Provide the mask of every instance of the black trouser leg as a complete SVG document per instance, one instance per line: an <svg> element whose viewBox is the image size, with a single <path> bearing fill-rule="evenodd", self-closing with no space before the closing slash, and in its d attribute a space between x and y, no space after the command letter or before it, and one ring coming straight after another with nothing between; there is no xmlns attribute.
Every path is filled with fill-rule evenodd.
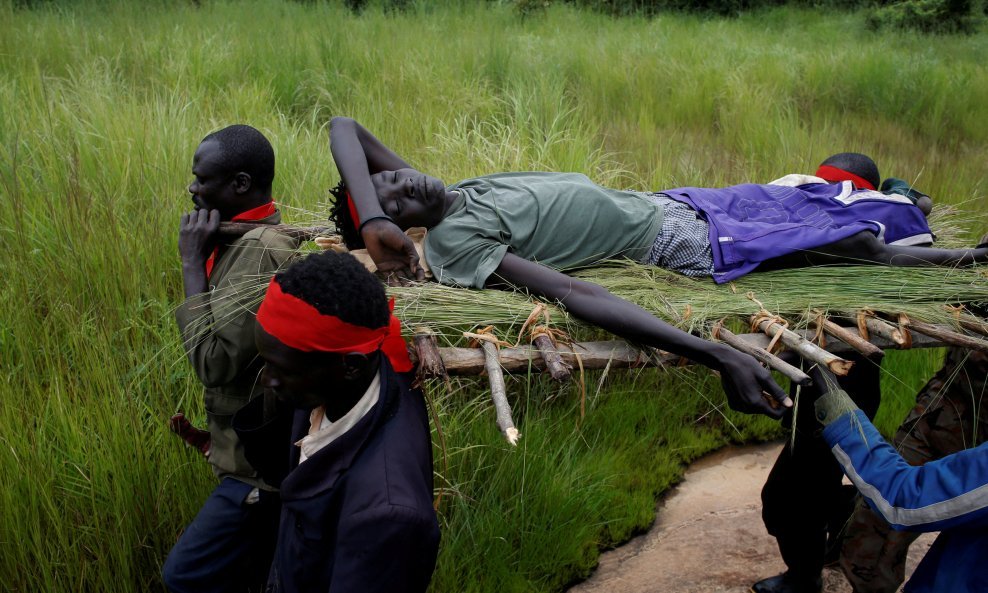
<svg viewBox="0 0 988 593"><path fill-rule="evenodd" d="M769 533L776 537L782 557L792 577L810 580L818 578L822 570L827 543L828 524L842 520L835 516L834 508L843 502L841 490L842 471L819 434L821 428L814 417L812 401L816 398L807 390L818 389L814 386L802 390L795 420L788 416L788 426L795 424L795 438L787 441L772 470L762 491L763 519ZM849 375L840 379L841 385L869 417L874 417L880 397L878 366L863 358L855 358L855 366Z"/></svg>

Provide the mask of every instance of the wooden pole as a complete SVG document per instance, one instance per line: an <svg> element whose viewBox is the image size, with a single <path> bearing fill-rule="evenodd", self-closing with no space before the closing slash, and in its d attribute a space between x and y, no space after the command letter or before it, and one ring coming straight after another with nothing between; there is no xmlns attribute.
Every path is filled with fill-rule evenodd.
<svg viewBox="0 0 988 593"><path fill-rule="evenodd" d="M428 327L418 327L413 334L413 341L417 362L418 369L417 373L419 378L430 378L439 377L446 378L448 375L442 359L434 333Z"/></svg>
<svg viewBox="0 0 988 593"><path fill-rule="evenodd" d="M326 227L300 227L282 224L274 225L250 222L221 222L219 228L218 232L221 237L232 238L239 237L256 228L260 228L270 229L289 236L299 241L307 241L319 235L329 235L338 234Z"/></svg>
<svg viewBox="0 0 988 593"><path fill-rule="evenodd" d="M578 354L585 370L622 369L648 367L679 366L684 359L678 355L654 350L642 351L621 340L560 344L555 348L565 363L576 366ZM485 354L480 348L440 347L439 352L448 376L477 376L485 371ZM499 352L500 367L505 373L526 373L530 371L546 371L545 363L537 349L530 344L517 347L504 347ZM750 347L765 350L770 340L764 333L734 335L738 341ZM943 347L947 344L941 340L918 333L913 338L913 348ZM827 347L837 352L852 352L856 351L840 339L829 341ZM878 346L887 349L897 348L897 344L876 335L875 340ZM413 363L418 361L417 348L409 348ZM801 331L807 339L812 339L812 332Z"/></svg>
<svg viewBox="0 0 988 593"><path fill-rule="evenodd" d="M879 360L884 357L884 351L870 342L864 339L857 334L841 326L822 316L812 320L813 325L818 325L822 320L823 331L828 334L844 342L866 357L872 360Z"/></svg>
<svg viewBox="0 0 988 593"><path fill-rule="evenodd" d="M906 326L915 331L937 339L949 345L988 352L988 341L955 332L943 327L930 324L914 320L910 320Z"/></svg>
<svg viewBox="0 0 988 593"><path fill-rule="evenodd" d="M562 361L562 357L555 347L551 338L546 333L539 333L534 336L532 340L533 344L540 354L550 375L554 380L562 382L568 381L571 377L571 367Z"/></svg>
<svg viewBox="0 0 988 593"><path fill-rule="evenodd" d="M864 324L869 335L875 335L885 339L895 344L900 348L908 348L909 341L901 329L893 325L870 314L864 314ZM869 337L865 336L866 340Z"/></svg>
<svg viewBox="0 0 988 593"><path fill-rule="evenodd" d="M571 365L577 365L577 356L581 358L583 370L601 370L607 368L637 368L647 366L675 366L681 357L671 354L652 354L640 351L621 339L612 341L577 343L569 345L560 344L555 348L565 363ZM442 347L440 351L448 375L457 376L480 375L486 367L484 353L476 348ZM499 353L500 366L505 372L526 372L530 370L546 371L545 363L538 351L531 344L522 346L502 348Z"/></svg>
<svg viewBox="0 0 988 593"><path fill-rule="evenodd" d="M511 409L506 396L506 390L503 375L499 361L497 345L489 341L481 340L480 345L484 353L485 361L485 370L487 371L493 403L495 408L497 425L510 444L516 446L521 434L515 427L511 415Z"/></svg>
<svg viewBox="0 0 988 593"><path fill-rule="evenodd" d="M719 321L712 329L711 334L714 339L718 339L726 343L730 346L753 357L789 378L796 383L804 386L812 383L812 379L804 372L762 348L749 344L725 328Z"/></svg>
<svg viewBox="0 0 988 593"><path fill-rule="evenodd" d="M963 314L958 317L957 321L961 327L967 330L984 336L988 336L988 320L984 320L971 315L963 315Z"/></svg>
<svg viewBox="0 0 988 593"><path fill-rule="evenodd" d="M841 358L817 346L771 319L763 319L758 322L758 327L762 332L771 337L778 337L787 346L805 359L826 366L830 371L839 376L845 376L850 370L854 363Z"/></svg>

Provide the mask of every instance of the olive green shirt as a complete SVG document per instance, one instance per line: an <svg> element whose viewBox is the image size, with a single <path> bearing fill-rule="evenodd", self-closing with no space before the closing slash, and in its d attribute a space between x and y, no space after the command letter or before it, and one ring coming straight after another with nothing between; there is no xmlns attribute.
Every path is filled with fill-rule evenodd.
<svg viewBox="0 0 988 593"><path fill-rule="evenodd" d="M176 316L187 355L197 376L205 387L204 397L211 440L209 460L218 478L230 477L267 490L274 490L263 482L245 458L242 446L231 425L232 416L251 399L262 394L258 379L263 363L258 357L254 341L255 315L273 273L284 266L297 250L297 243L292 239L271 229L254 229L221 250L209 279L210 291L189 297L177 310ZM280 221L280 213L276 213L258 222L277 225Z"/></svg>
<svg viewBox="0 0 988 593"><path fill-rule="evenodd" d="M663 210L644 193L609 189L597 185L584 175L575 173L524 172L498 174L462 181L447 188L459 194L441 222L430 230L425 239L425 256L435 278L443 284L482 288L508 251L522 258L559 270L568 270L593 264L602 260L622 257L639 261L644 258L661 229Z"/></svg>

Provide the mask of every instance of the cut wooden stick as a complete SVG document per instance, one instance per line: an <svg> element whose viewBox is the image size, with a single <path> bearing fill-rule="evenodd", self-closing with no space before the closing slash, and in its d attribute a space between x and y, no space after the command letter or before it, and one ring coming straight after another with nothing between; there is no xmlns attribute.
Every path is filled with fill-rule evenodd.
<svg viewBox="0 0 988 593"><path fill-rule="evenodd" d="M971 315L960 314L957 319L958 324L964 329L984 336L988 336L988 320L984 320Z"/></svg>
<svg viewBox="0 0 988 593"><path fill-rule="evenodd" d="M551 338L546 333L541 333L534 336L532 340L533 344L540 354L547 370L552 378L557 381L563 382L568 381L571 377L571 367L563 362L562 358Z"/></svg>
<svg viewBox="0 0 988 593"><path fill-rule="evenodd" d="M944 327L914 320L910 320L907 327L917 332L937 339L949 345L988 352L988 341L955 332Z"/></svg>
<svg viewBox="0 0 988 593"><path fill-rule="evenodd" d="M438 346L435 335L429 328L419 327L414 330L413 337L413 342L416 355L418 369L417 374L421 379L439 377L444 378L448 376Z"/></svg>
<svg viewBox="0 0 988 593"><path fill-rule="evenodd" d="M900 348L906 348L909 342L902 330L898 327L878 318L871 314L865 314L863 318L864 324L869 336L863 336L867 339L872 335L883 338L895 344Z"/></svg>
<svg viewBox="0 0 988 593"><path fill-rule="evenodd" d="M510 405L507 400L505 383L499 360L497 344L487 341L481 341L480 345L484 353L485 361L485 369L488 375L492 398L496 414L496 423L502 433L511 445L515 446L521 435L514 425L511 415Z"/></svg>
<svg viewBox="0 0 988 593"><path fill-rule="evenodd" d="M905 341L902 347L907 349L912 347L912 333L907 327L911 321L907 314L901 313L896 316L899 329Z"/></svg>
<svg viewBox="0 0 988 593"><path fill-rule="evenodd" d="M337 234L327 227L299 227L291 225L282 224L274 225L252 222L221 222L219 228L218 232L221 236L233 238L234 237L239 237L256 228L263 228L270 229L289 236L299 241L307 241L321 235L332 235Z"/></svg>
<svg viewBox="0 0 988 593"><path fill-rule="evenodd" d="M771 319L762 319L758 324L758 329L772 338L778 337L786 346L793 350L806 360L823 365L838 376L845 376L850 370L854 363L841 358L817 346Z"/></svg>
<svg viewBox="0 0 988 593"><path fill-rule="evenodd" d="M712 329L711 334L714 339L719 339L735 349L750 355L771 368L786 376L791 380L800 385L808 385L812 383L812 379L804 372L764 349L750 344L745 341L725 328L719 321Z"/></svg>
<svg viewBox="0 0 988 593"><path fill-rule="evenodd" d="M877 360L884 357L884 351L870 342L864 339L854 332L835 323L825 317L819 317L810 321L815 326L822 321L823 331L829 335L838 339L845 343L866 357L873 360Z"/></svg>

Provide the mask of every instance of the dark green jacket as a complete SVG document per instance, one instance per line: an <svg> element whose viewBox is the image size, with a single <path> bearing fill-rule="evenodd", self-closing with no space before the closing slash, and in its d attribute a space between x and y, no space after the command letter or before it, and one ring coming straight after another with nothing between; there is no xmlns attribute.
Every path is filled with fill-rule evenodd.
<svg viewBox="0 0 988 593"><path fill-rule="evenodd" d="M218 478L231 477L267 490L275 489L261 480L244 456L242 445L230 425L233 414L253 398L263 393L257 379L262 365L258 357L254 342L255 314L273 273L284 266L296 251L297 243L289 237L269 229L255 229L221 249L209 279L210 291L189 297L175 312L186 352L196 374L204 386L204 397L211 440L209 460ZM280 221L280 212L276 213L258 222L277 225Z"/></svg>

